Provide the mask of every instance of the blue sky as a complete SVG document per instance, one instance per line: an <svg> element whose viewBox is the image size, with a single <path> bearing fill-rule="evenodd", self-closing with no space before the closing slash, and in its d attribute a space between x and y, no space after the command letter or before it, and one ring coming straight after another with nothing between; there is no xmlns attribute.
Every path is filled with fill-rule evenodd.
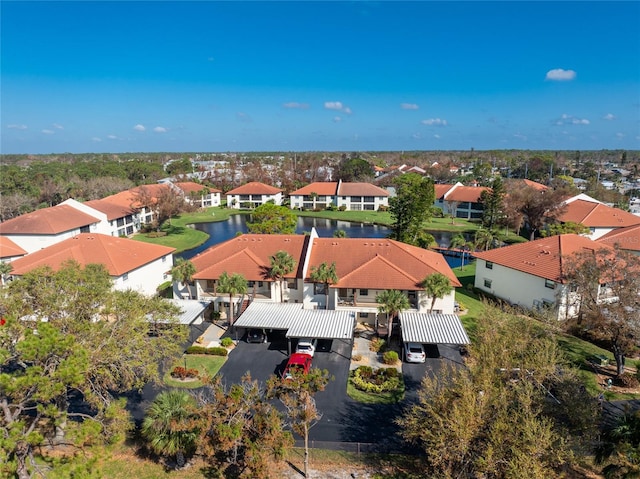
<svg viewBox="0 0 640 479"><path fill-rule="evenodd" d="M0 153L303 151L548 149L557 150L640 149L640 2L455 2L242 2L98 1L44 2L1 1Z"/></svg>

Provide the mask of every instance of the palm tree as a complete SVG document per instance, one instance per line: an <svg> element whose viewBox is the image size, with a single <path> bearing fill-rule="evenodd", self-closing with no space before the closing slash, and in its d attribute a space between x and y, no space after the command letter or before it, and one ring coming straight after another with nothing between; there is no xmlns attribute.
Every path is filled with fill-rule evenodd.
<svg viewBox="0 0 640 479"><path fill-rule="evenodd" d="M189 290L193 277L196 272L196 268L192 262L183 258L177 258L174 266L171 271L172 278L177 281L185 283Z"/></svg>
<svg viewBox="0 0 640 479"><path fill-rule="evenodd" d="M469 245L469 243L462 234L456 234L451 240L449 247L450 249L454 249L458 248L461 249L461 264L460 269L462 269L464 265L464 260L465 250Z"/></svg>
<svg viewBox="0 0 640 479"><path fill-rule="evenodd" d="M428 276L423 280L422 284L427 295L432 298L429 312L431 313L437 299L441 299L452 291L453 287L451 285L449 278L441 273L435 273Z"/></svg>
<svg viewBox="0 0 640 479"><path fill-rule="evenodd" d="M492 247L496 239L493 233L489 229L481 228L476 231L474 238L474 243L475 247L480 249L486 251Z"/></svg>
<svg viewBox="0 0 640 479"><path fill-rule="evenodd" d="M388 320L388 339L390 339L394 320L402 310L408 309L410 306L409 300L406 294L398 290L386 290L376 295L376 302L380 304L378 308L379 312L386 313Z"/></svg>
<svg viewBox="0 0 640 479"><path fill-rule="evenodd" d="M234 319L234 315L233 296L237 294L244 295L247 291L247 281L240 273L234 273L230 275L225 271L220 276L217 283L216 291L222 293L229 293L229 325L233 327Z"/></svg>
<svg viewBox="0 0 640 479"><path fill-rule="evenodd" d="M326 297L325 308L328 309L329 284L334 284L338 282L338 277L336 271L336 265L334 261L330 266L325 261L316 267L312 267L311 270L310 279L315 283L320 283L324 284L325 288L325 295Z"/></svg>
<svg viewBox="0 0 640 479"><path fill-rule="evenodd" d="M269 277L270 277L277 281L280 281L280 302L283 303L284 277L288 274L293 272L296 266L296 260L287 252L282 250L277 252L272 256L270 256L270 268L268 272Z"/></svg>
<svg viewBox="0 0 640 479"><path fill-rule="evenodd" d="M0 260L0 285L4 286L5 282L5 276L12 271L13 267L12 263L6 262L1 262Z"/></svg>
<svg viewBox="0 0 640 479"><path fill-rule="evenodd" d="M195 452L197 433L190 422L194 416L196 403L194 399L187 391L175 389L160 393L153 402L147 411L142 424L142 435L147 439L152 450L161 455L175 455L177 467L182 468L185 463L185 455Z"/></svg>

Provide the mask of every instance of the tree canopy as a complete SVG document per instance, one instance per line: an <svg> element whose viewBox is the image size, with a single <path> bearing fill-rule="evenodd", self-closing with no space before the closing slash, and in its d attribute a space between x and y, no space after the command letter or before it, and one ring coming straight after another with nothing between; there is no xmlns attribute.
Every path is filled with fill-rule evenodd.
<svg viewBox="0 0 640 479"><path fill-rule="evenodd" d="M177 324L177 308L161 298L149 298L132 291L114 291L108 273L102 265L89 265L84 268L70 261L57 272L46 266L30 272L6 287L0 303L6 322L0 329L0 443L6 470L21 477L29 477L31 460L35 448L45 440L72 443L80 447L116 440L130 427L128 416L116 394L142 388L147 382L160 379L158 365L164 360L178 355L187 332ZM151 321L162 321L166 326L155 337L149 335ZM70 407L73 402L87 403L92 413L79 412ZM83 456L79 454L77 460L83 463Z"/></svg>
<svg viewBox="0 0 640 479"><path fill-rule="evenodd" d="M393 239L406 243L416 245L424 228L424 224L430 220L432 208L435 197L435 192L432 180L414 173L409 173L397 177L394 183L396 187L396 196L389 199L389 209L393 222L391 226Z"/></svg>
<svg viewBox="0 0 640 479"><path fill-rule="evenodd" d="M295 233L297 222L297 217L293 211L285 206L280 206L276 205L272 202L268 202L256 208L251 215L251 222L246 224L250 233L259 234L291 234Z"/></svg>

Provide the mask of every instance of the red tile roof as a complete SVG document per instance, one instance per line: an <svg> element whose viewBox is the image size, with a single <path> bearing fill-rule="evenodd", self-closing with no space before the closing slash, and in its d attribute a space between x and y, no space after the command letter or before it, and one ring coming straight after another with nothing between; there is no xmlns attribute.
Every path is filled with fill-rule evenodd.
<svg viewBox="0 0 640 479"><path fill-rule="evenodd" d="M45 208L21 215L15 218L0 223L0 234L8 235L13 234L22 234L20 235L32 234L53 235L87 226L95 223L99 223L99 219L82 212L71 206L62 204L53 207Z"/></svg>
<svg viewBox="0 0 640 479"><path fill-rule="evenodd" d="M539 239L534 241L512 245L483 252L473 253L474 257L519 271L557 282L564 282L563 278L567 272L562 269L566 266L566 261L572 254L586 250L595 251L603 248L612 249L605 244L598 243L588 238L574 234L563 234Z"/></svg>
<svg viewBox="0 0 640 479"><path fill-rule="evenodd" d="M0 258L8 258L12 257L23 256L27 254L27 252L11 240L11 239L1 236L0 237Z"/></svg>
<svg viewBox="0 0 640 479"><path fill-rule="evenodd" d="M378 196L376 197L385 196L383 197L389 196L389 193L384 189L369 183L363 182L347 182L345 183L341 183L337 195L340 196Z"/></svg>
<svg viewBox="0 0 640 479"><path fill-rule="evenodd" d="M435 198L438 199L442 198L452 187L453 189L453 185L449 184L436 184L434 185L435 193Z"/></svg>
<svg viewBox="0 0 640 479"><path fill-rule="evenodd" d="M85 202L85 204L107 215L107 219L110 221L130 215L136 212L135 208L137 204L131 191L127 190L98 200L92 200Z"/></svg>
<svg viewBox="0 0 640 479"><path fill-rule="evenodd" d="M221 190L209 187L193 182L176 182L175 185L188 195L193 192L200 192L207 187L210 193L220 193Z"/></svg>
<svg viewBox="0 0 640 479"><path fill-rule="evenodd" d="M614 228L618 228L640 224L640 217L620 209L612 207L599 203L578 199L567 204L563 214L557 219L562 222L570 222L581 223L587 227Z"/></svg>
<svg viewBox="0 0 640 479"><path fill-rule="evenodd" d="M290 195L309 195L313 193L324 196L331 195L336 195L336 193L338 182L314 182L290 193Z"/></svg>
<svg viewBox="0 0 640 479"><path fill-rule="evenodd" d="M161 246L128 239L99 234L84 233L12 261L13 269L11 274L22 275L38 267L47 265L55 270L60 268L62 264L69 260L74 260L83 266L90 264L103 264L111 276L117 277L134 270L173 252L175 248ZM167 264L167 271L171 268L172 264Z"/></svg>
<svg viewBox="0 0 640 479"><path fill-rule="evenodd" d="M436 272L440 272L449 278L453 286L460 286L459 282L443 256L438 253L388 239L338 238L315 238L313 242L307 277L308 281L312 268L324 262L329 264L336 262L336 270L339 280L335 287L342 288L417 290L424 289L419 285L427 276Z"/></svg>
<svg viewBox="0 0 640 479"><path fill-rule="evenodd" d="M457 186L446 193L444 197L445 201L454 201L463 202L478 203L480 199L480 196L483 191L491 191L491 189L487 187L459 186Z"/></svg>
<svg viewBox="0 0 640 479"><path fill-rule="evenodd" d="M606 234L596 241L613 246L617 244L621 249L633 251L640 251L640 224L616 229Z"/></svg>
<svg viewBox="0 0 640 479"><path fill-rule="evenodd" d="M197 271L193 279L218 279L223 272L240 274L250 281L264 281L268 280L266 273L270 267L270 256L281 250L286 251L296 260L296 270L285 277L290 278L301 277L302 255L305 242L308 236L298 235L245 234L214 246L210 248L191 259Z"/></svg>
<svg viewBox="0 0 640 479"><path fill-rule="evenodd" d="M246 184L238 187L226 193L228 195L248 194L267 195L273 195L278 193L282 191L281 189L259 182L250 182Z"/></svg>

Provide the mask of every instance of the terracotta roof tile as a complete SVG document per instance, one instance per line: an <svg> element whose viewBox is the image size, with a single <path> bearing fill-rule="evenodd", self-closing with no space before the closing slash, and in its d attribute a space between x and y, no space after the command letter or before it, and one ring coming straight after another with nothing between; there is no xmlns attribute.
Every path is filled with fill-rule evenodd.
<svg viewBox="0 0 640 479"><path fill-rule="evenodd" d="M439 253L408 245L388 239L340 238L318 238L313 240L312 250L306 279L309 279L311 268L325 262L329 264L336 262L336 270L339 280L337 287L417 290L422 288L419 284L425 277L436 272L440 272L449 278L453 286L460 286L459 282L443 256Z"/></svg>
<svg viewBox="0 0 640 479"><path fill-rule="evenodd" d="M594 251L603 248L612 249L606 245L598 243L588 238L574 234L563 234L539 239L534 241L512 245L483 252L472 253L476 257L503 266L557 282L563 282L563 278L566 273L563 269L567 258L575 253L587 250Z"/></svg>
<svg viewBox="0 0 640 479"><path fill-rule="evenodd" d="M0 223L0 234L34 234L53 235L68 231L99 222L99 219L82 212L71 206L62 204L53 207L45 208L21 215L15 218Z"/></svg>
<svg viewBox="0 0 640 479"><path fill-rule="evenodd" d="M620 209L601 204L580 199L567 203L564 213L557 219L562 222L570 222L581 223L588 227L599 227L604 228L609 227L618 228L640 224L640 217Z"/></svg>
<svg viewBox="0 0 640 479"><path fill-rule="evenodd" d="M324 196L331 195L335 195L337 188L337 182L314 182L290 193L290 195L309 195L313 193Z"/></svg>
<svg viewBox="0 0 640 479"><path fill-rule="evenodd" d="M640 251L640 224L616 229L606 234L596 241L613 246L617 244L621 249L633 251Z"/></svg>
<svg viewBox="0 0 640 479"><path fill-rule="evenodd" d="M281 189L259 182L250 182L244 185L243 185L231 190L226 193L227 195L248 194L260 194L271 195L276 194L282 191Z"/></svg>
<svg viewBox="0 0 640 479"><path fill-rule="evenodd" d="M13 267L12 274L22 275L38 267L47 265L55 270L68 260L74 260L83 266L90 264L103 264L111 276L117 277L134 270L173 252L175 248L151 244L133 240L100 234L83 233L28 255L12 262ZM172 264L167 264L167 271L171 268Z"/></svg>
<svg viewBox="0 0 640 479"><path fill-rule="evenodd" d="M487 187L459 186L457 186L446 193L444 197L445 201L451 201L468 202L475 203L479 202L481 193L484 191L490 191L491 189Z"/></svg>
<svg viewBox="0 0 640 479"><path fill-rule="evenodd" d="M27 255L27 251L26 251L19 246L10 239L6 237L0 236L0 258L8 258Z"/></svg>
<svg viewBox="0 0 640 479"><path fill-rule="evenodd" d="M204 186L204 185L193 182L177 182L173 183L184 192L188 194L192 192L199 192L207 188L212 193L220 193L221 190L214 188Z"/></svg>
<svg viewBox="0 0 640 479"><path fill-rule="evenodd" d="M389 196L389 193L384 189L369 183L363 182L347 182L341 184L337 195L342 196Z"/></svg>
<svg viewBox="0 0 640 479"><path fill-rule="evenodd" d="M136 212L134 206L137 204L131 191L127 190L98 200L91 200L83 203L107 215L107 219L110 221L130 215Z"/></svg>
<svg viewBox="0 0 640 479"><path fill-rule="evenodd" d="M270 266L270 256L281 250L286 251L296 260L296 270L287 276L288 278L301 277L303 247L308 236L297 235L244 234L214 246L210 248L191 259L197 271L193 279L217 279L225 271L230 274L235 273L241 274L249 281L266 281L266 271Z"/></svg>
<svg viewBox="0 0 640 479"><path fill-rule="evenodd" d="M435 193L435 198L438 199L442 198L454 185L448 184L436 184L434 185Z"/></svg>

